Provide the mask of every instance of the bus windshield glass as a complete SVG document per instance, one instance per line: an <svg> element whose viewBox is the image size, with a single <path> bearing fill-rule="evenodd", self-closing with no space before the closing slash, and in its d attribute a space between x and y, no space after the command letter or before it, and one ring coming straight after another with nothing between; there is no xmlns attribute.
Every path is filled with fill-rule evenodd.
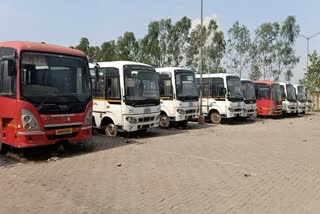
<svg viewBox="0 0 320 214"><path fill-rule="evenodd" d="M176 88L176 95L178 100L183 101L198 101L198 96L196 88L195 76L194 72L186 70L176 70L175 74Z"/></svg>
<svg viewBox="0 0 320 214"><path fill-rule="evenodd" d="M295 102L296 100L296 96L295 91L293 85L289 84L286 85L287 96L287 100L290 101Z"/></svg>
<svg viewBox="0 0 320 214"><path fill-rule="evenodd" d="M91 83L87 60L82 58L65 56L64 55L48 54L32 52L23 52L21 60L21 66L20 85L21 99L30 102L37 107L40 113L48 114L61 113L73 113L82 112L85 108L87 104L91 99Z"/></svg>
<svg viewBox="0 0 320 214"><path fill-rule="evenodd" d="M237 100L242 101L243 99L243 94L241 88L241 82L239 77L233 76L227 76L227 81L228 95L228 99L233 100Z"/></svg>
<svg viewBox="0 0 320 214"><path fill-rule="evenodd" d="M303 86L299 86L297 87L298 91L297 96L298 101L302 102L306 101L306 95L305 90Z"/></svg>
<svg viewBox="0 0 320 214"><path fill-rule="evenodd" d="M159 75L155 71L155 70L146 66L125 66L124 73L125 95L125 101L127 105L138 106L151 106L160 104L159 87Z"/></svg>
<svg viewBox="0 0 320 214"><path fill-rule="evenodd" d="M272 84L272 88L271 86L272 92L271 91L272 95L272 100L276 102L278 104L282 103L281 102L281 94L280 85L278 84Z"/></svg>
<svg viewBox="0 0 320 214"><path fill-rule="evenodd" d="M251 82L243 82L241 85L243 94L244 96L245 101L255 101L256 99L254 84Z"/></svg>

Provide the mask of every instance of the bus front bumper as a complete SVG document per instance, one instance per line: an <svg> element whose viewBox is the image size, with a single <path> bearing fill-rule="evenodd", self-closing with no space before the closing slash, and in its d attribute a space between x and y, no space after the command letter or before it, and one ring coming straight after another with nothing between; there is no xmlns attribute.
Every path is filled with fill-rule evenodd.
<svg viewBox="0 0 320 214"><path fill-rule="evenodd" d="M92 135L92 126L87 126L89 127L73 128L72 129L71 133L60 134L57 130L37 131L18 131L15 135L17 144L16 145L17 149L18 148L37 147L38 146L52 145L58 143L62 141L67 141L71 143L79 142L82 141L90 139Z"/></svg>

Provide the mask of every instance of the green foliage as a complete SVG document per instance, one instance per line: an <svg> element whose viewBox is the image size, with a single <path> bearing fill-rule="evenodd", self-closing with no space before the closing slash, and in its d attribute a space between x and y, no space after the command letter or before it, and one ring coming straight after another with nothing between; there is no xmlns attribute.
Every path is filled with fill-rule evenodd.
<svg viewBox="0 0 320 214"><path fill-rule="evenodd" d="M138 59L138 55L139 47L133 32L125 32L123 37L119 37L117 43L116 48L117 54L117 58L121 59L122 60L136 61Z"/></svg>
<svg viewBox="0 0 320 214"><path fill-rule="evenodd" d="M238 21L233 24L232 28L230 28L228 32L227 49L227 56L228 60L227 67L230 72L238 74L241 78L243 72L248 69L247 68L251 58L250 54L251 42L250 36L250 32L246 26L242 25L241 26Z"/></svg>
<svg viewBox="0 0 320 214"><path fill-rule="evenodd" d="M282 23L275 22L273 23L264 23L256 30L255 35L255 39L253 45L255 48L257 56L257 61L262 71L263 79L270 79L279 80L282 74L286 80L289 81L293 75L292 71L293 69L299 61L299 58L295 56L294 44L298 36L300 31L300 27L296 24L296 20L294 16L290 16Z"/></svg>
<svg viewBox="0 0 320 214"><path fill-rule="evenodd" d="M310 92L312 93L320 89L320 57L315 50L309 57L311 64L309 65L307 73L305 73L303 80L299 83L301 83L306 87L307 87Z"/></svg>
<svg viewBox="0 0 320 214"><path fill-rule="evenodd" d="M216 22L215 19L211 19L208 26L203 26L202 30L203 32L203 73L222 73L226 70L221 66L221 61L224 55L225 51L226 45L223 32L220 31ZM201 35L201 27L199 24L196 28L191 31L189 45L187 49L186 61L186 65L193 70L198 70L200 59Z"/></svg>

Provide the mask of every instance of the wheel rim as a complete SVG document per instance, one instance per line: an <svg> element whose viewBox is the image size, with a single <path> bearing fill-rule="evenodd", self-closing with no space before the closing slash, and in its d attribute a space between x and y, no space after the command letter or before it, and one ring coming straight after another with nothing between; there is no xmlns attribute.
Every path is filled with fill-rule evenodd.
<svg viewBox="0 0 320 214"><path fill-rule="evenodd" d="M211 119L212 123L216 124L220 123L221 119L221 118L220 114L216 113L212 113L211 115Z"/></svg>
<svg viewBox="0 0 320 214"><path fill-rule="evenodd" d="M165 128L169 127L169 122L170 124L169 118L166 116L160 116L160 126Z"/></svg>
<svg viewBox="0 0 320 214"><path fill-rule="evenodd" d="M106 128L105 127L106 135L109 136L116 136L117 132L117 129L115 125L113 124L108 124Z"/></svg>

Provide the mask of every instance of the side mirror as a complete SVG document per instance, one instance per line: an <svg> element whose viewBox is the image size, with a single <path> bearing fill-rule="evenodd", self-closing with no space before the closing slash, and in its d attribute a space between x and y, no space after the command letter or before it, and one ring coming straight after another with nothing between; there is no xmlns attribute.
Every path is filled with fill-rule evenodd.
<svg viewBox="0 0 320 214"><path fill-rule="evenodd" d="M223 94L226 95L226 88L223 88Z"/></svg>
<svg viewBox="0 0 320 214"><path fill-rule="evenodd" d="M100 79L99 78L99 69L100 71L99 67L100 68L99 64L97 64L94 66L95 76L96 80Z"/></svg>

